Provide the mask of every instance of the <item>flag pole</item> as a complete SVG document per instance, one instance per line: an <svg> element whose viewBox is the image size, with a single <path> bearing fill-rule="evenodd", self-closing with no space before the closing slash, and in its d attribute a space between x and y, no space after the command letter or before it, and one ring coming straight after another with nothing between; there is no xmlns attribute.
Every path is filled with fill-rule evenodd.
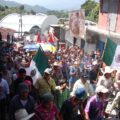
<svg viewBox="0 0 120 120"><path fill-rule="evenodd" d="M44 52L43 47L42 49L41 44L39 44L39 48L40 48L42 52Z"/></svg>
<svg viewBox="0 0 120 120"><path fill-rule="evenodd" d="M39 49L41 49L41 50L45 56L46 56L46 55L40 43L39 45Z"/></svg>
<svg viewBox="0 0 120 120"><path fill-rule="evenodd" d="M106 46L108 40L108 36L107 39L106 39L103 51L101 58L103 61L103 58Z"/></svg>

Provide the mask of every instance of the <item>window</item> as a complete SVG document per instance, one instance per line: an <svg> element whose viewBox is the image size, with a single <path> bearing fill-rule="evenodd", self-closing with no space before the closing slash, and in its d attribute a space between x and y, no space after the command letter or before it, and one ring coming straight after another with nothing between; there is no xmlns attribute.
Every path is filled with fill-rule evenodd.
<svg viewBox="0 0 120 120"><path fill-rule="evenodd" d="M108 13L109 9L109 0L101 0L101 12L104 13Z"/></svg>

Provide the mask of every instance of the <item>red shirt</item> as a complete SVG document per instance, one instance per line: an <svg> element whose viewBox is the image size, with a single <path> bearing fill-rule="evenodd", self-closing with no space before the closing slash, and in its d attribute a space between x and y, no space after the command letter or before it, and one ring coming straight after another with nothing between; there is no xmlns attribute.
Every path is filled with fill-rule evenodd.
<svg viewBox="0 0 120 120"><path fill-rule="evenodd" d="M54 43L55 39L54 41L54 37L50 32L48 35L48 42L50 43Z"/></svg>
<svg viewBox="0 0 120 120"><path fill-rule="evenodd" d="M36 108L35 113L35 115L37 119L34 120L54 120L55 116L57 113L57 108L54 104L52 108L51 107L49 111L46 111L43 105L42 104L37 107L39 108Z"/></svg>

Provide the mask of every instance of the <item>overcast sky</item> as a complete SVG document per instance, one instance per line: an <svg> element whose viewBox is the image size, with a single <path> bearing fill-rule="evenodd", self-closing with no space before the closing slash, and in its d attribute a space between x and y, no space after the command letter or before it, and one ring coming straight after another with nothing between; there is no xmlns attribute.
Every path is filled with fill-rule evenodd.
<svg viewBox="0 0 120 120"><path fill-rule="evenodd" d="M72 9L76 10L74 9L79 9L81 4L82 4L87 0L8 0L10 1L14 1L24 4L35 5L39 5L45 7L49 9L60 10L64 9L65 10L74 10ZM97 1L99 0L95 0Z"/></svg>

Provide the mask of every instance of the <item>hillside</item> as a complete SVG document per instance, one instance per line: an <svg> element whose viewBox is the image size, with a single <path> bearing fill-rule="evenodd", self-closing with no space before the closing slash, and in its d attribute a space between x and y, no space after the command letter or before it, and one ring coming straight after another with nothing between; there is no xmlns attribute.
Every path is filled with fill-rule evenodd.
<svg viewBox="0 0 120 120"><path fill-rule="evenodd" d="M7 15L13 13L21 13L21 5L23 8L22 13L26 14L30 14L43 13L49 15L54 15L59 18L68 18L68 11L62 10L59 11L55 10L50 10L41 6L38 5L32 6L25 4L23 5L19 3L12 1L10 1L0 0L0 20Z"/></svg>
<svg viewBox="0 0 120 120"><path fill-rule="evenodd" d="M33 10L34 11L38 13L38 12L45 13L50 9L48 9L46 8L38 5L32 6L25 4L24 5L24 9L27 11ZM0 0L0 5L4 6L13 7L17 7L21 6L21 4L13 1L10 1Z"/></svg>

